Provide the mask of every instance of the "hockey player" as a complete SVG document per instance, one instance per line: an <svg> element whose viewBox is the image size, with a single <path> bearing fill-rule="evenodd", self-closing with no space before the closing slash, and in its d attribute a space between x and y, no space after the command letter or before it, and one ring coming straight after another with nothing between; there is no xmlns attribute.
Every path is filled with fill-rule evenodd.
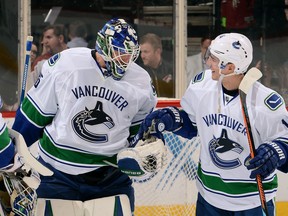
<svg viewBox="0 0 288 216"><path fill-rule="evenodd" d="M147 114L155 107L157 100L154 89L151 85L151 80L147 72L135 63L139 53L139 46L136 31L124 19L111 19L98 33L96 44L96 50L85 48L79 48L69 49L55 55L45 62L38 80L29 91L16 115L13 128L21 133L29 146L39 139L39 160L55 173L50 177L41 176L41 184L37 190L38 198L73 200L84 201L123 194L129 197L132 213L134 209L134 193L130 178L115 167L117 153L129 145L128 141L138 130L141 123ZM114 209L114 202L110 205L105 205L101 208ZM116 203L117 210L121 210ZM98 215L102 215L98 208Z"/></svg>
<svg viewBox="0 0 288 216"><path fill-rule="evenodd" d="M198 197L196 211L196 216L210 216L231 215L240 216L263 215L255 178L258 173L262 176L269 216L275 215L275 207L274 200L277 189L277 182L276 169L284 172L288 171L287 153L288 149L288 116L283 98L277 93L258 82L254 83L247 95L246 101L256 149L256 156L251 161L246 129L242 113L238 87L252 61L252 46L250 41L246 36L236 33L227 33L219 36L213 41L209 48L208 58L206 62L210 69L197 75L190 84L181 100L182 111L174 107L169 107L154 111L146 117L141 126L138 134L140 138L152 123L156 122L157 137L161 137L163 129L188 138L194 137L198 131L202 143L197 178Z"/></svg>

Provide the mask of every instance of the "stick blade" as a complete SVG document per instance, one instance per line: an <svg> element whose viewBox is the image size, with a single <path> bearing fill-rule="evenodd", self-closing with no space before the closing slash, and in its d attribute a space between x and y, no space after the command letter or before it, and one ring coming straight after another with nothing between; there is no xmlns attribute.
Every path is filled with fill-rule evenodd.
<svg viewBox="0 0 288 216"><path fill-rule="evenodd" d="M245 75L239 86L239 89L245 93L246 95L254 83L262 77L262 74L260 70L254 67L250 69Z"/></svg>

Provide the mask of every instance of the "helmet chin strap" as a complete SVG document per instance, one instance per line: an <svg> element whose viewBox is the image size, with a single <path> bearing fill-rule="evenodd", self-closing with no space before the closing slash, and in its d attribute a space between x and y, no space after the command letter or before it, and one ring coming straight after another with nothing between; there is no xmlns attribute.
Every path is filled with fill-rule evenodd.
<svg viewBox="0 0 288 216"><path fill-rule="evenodd" d="M220 67L219 74L220 76L218 82L218 108L217 110L219 114L221 111L221 96L222 82L224 78L224 77L228 77L234 75L236 75L236 73L234 72L231 73L226 75L222 73L222 69Z"/></svg>
<svg viewBox="0 0 288 216"><path fill-rule="evenodd" d="M226 75L222 73L222 68L221 70L220 68L219 73L220 76L219 81L223 82L222 81L224 77L228 77L234 75L238 74L237 73L233 71L232 73L228 74L226 74Z"/></svg>

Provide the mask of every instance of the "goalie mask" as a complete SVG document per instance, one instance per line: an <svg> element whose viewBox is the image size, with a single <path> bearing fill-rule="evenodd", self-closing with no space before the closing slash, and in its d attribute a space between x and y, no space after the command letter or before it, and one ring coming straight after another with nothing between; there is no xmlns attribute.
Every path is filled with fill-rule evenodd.
<svg viewBox="0 0 288 216"><path fill-rule="evenodd" d="M15 176L14 174L10 173L2 173L5 186L10 197L11 208L13 213L18 216L33 216L34 214L34 208L36 207L37 197L36 190L30 187L23 181L21 177Z"/></svg>
<svg viewBox="0 0 288 216"><path fill-rule="evenodd" d="M237 33L226 33L220 35L213 40L205 55L206 60L211 54L220 60L219 65L219 69L224 69L228 63L233 63L235 66L235 73L238 74L246 72L248 68L252 61L253 55L253 48L251 43L249 39L245 36L241 34Z"/></svg>
<svg viewBox="0 0 288 216"><path fill-rule="evenodd" d="M105 62L108 73L108 75L111 75L115 80L119 80L123 77L129 66L133 62L135 62L139 55L140 50L139 46L136 32L125 20L121 19L112 19L104 25L104 26L98 33L96 43L96 49L98 53L102 56Z"/></svg>

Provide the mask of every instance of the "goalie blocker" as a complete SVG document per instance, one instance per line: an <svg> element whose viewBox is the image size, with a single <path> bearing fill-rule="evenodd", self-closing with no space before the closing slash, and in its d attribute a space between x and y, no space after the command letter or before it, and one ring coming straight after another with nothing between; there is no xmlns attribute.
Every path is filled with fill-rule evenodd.
<svg viewBox="0 0 288 216"><path fill-rule="evenodd" d="M133 148L128 148L124 149L118 153L117 158L118 166L120 170L132 178L141 181L149 180L152 177L161 169L165 166L167 158L167 149L162 140L152 136L144 141L140 140L137 145Z"/></svg>

